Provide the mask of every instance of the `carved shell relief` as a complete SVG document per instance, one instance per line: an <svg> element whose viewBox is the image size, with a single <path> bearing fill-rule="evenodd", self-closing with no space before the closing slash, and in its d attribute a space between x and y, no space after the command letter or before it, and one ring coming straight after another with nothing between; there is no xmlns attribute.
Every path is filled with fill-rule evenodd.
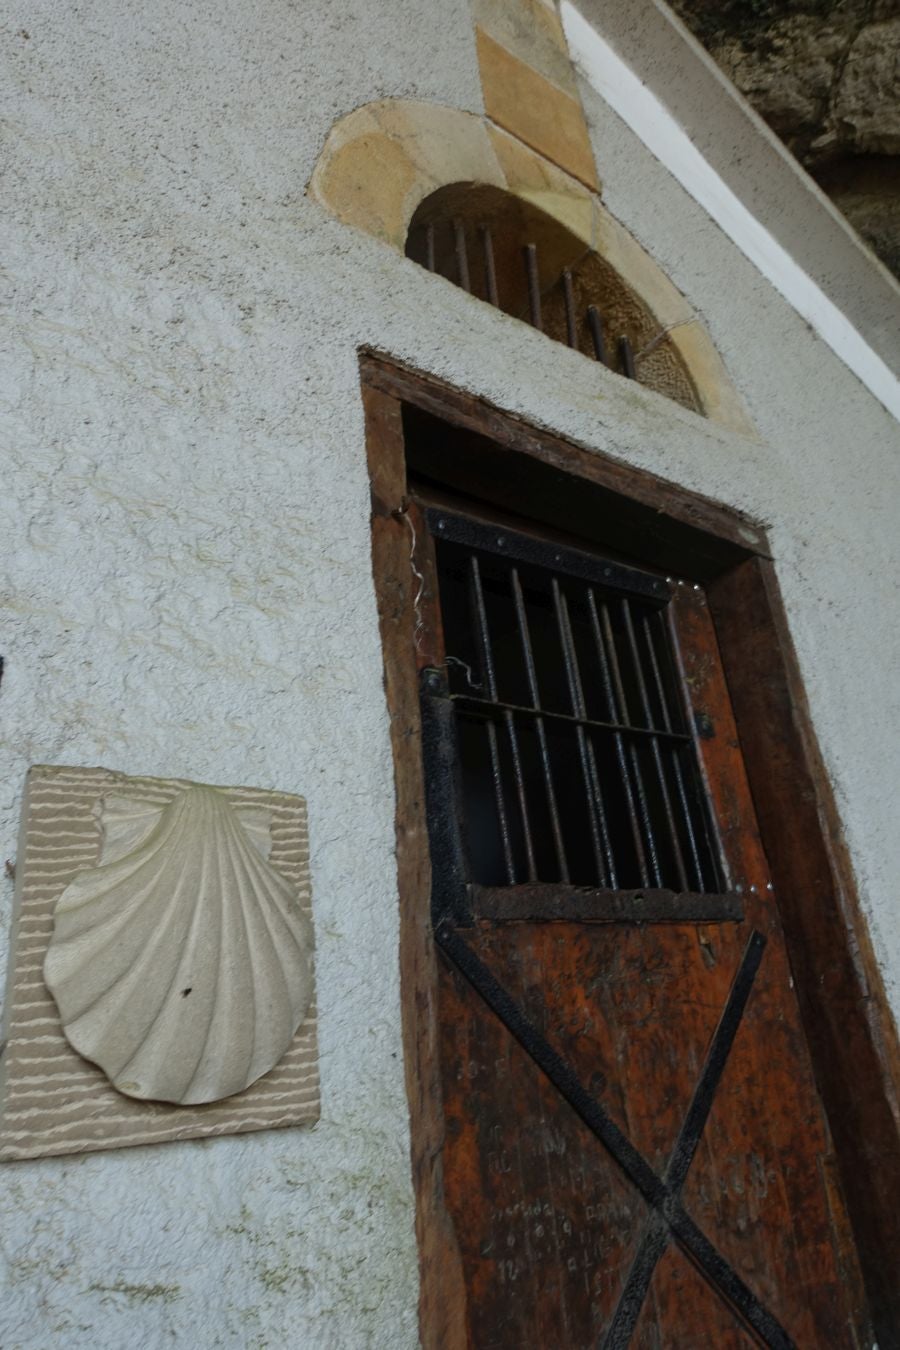
<svg viewBox="0 0 900 1350"><path fill-rule="evenodd" d="M185 1105L211 1102L240 1092L279 1063L308 1012L313 990L313 932L293 886L269 861L271 817L264 807L233 807L224 791L192 784L163 806L115 793L100 801L99 814L103 841L99 865L79 873L64 890L54 910L54 929L44 964L44 978L57 1003L65 1036L78 1054L100 1066L118 1092L137 1098Z"/></svg>

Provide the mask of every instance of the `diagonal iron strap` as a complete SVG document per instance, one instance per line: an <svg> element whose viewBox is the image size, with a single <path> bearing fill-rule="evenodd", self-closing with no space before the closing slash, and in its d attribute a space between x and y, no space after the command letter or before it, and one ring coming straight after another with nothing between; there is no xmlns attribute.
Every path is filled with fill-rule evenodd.
<svg viewBox="0 0 900 1350"><path fill-rule="evenodd" d="M709 1115L715 1094L736 1035L761 961L766 940L757 931L751 937L710 1045L701 1074L667 1165L665 1180L671 1201L680 1195ZM682 1211L670 1227L661 1225L654 1213L636 1254L601 1350L625 1350L636 1325L642 1304L657 1264L682 1218ZM722 1277L726 1284L730 1282L730 1269L722 1269ZM714 1250L712 1256L722 1261Z"/></svg>
<svg viewBox="0 0 900 1350"><path fill-rule="evenodd" d="M449 924L441 924L435 934L440 946L605 1148L654 1211L603 1344L603 1350L623 1350L628 1345L654 1271L670 1238L674 1239L722 1297L771 1350L794 1350L793 1342L772 1314L764 1307L682 1207L680 1194L711 1108L713 1098L744 1011L767 942L761 932L752 933L708 1053L703 1070L663 1178L658 1175L600 1104L582 1085L575 1071L546 1041L471 948Z"/></svg>

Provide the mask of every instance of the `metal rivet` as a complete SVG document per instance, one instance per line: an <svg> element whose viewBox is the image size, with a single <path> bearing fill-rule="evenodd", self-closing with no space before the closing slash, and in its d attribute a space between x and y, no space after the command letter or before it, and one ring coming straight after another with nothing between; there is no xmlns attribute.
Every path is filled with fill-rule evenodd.
<svg viewBox="0 0 900 1350"><path fill-rule="evenodd" d="M685 585L685 583L683 579L679 579L677 583L678 586L681 587Z"/></svg>
<svg viewBox="0 0 900 1350"><path fill-rule="evenodd" d="M554 559L557 563L562 561L562 555L560 554L556 554Z"/></svg>
<svg viewBox="0 0 900 1350"><path fill-rule="evenodd" d="M611 575L611 570L609 567L605 567L603 575L607 576Z"/></svg>
<svg viewBox="0 0 900 1350"><path fill-rule="evenodd" d="M670 576L666 576L666 581L669 585L673 584L674 579Z"/></svg>
<svg viewBox="0 0 900 1350"><path fill-rule="evenodd" d="M441 518L437 523L437 529L442 532L445 528L445 521Z"/></svg>
<svg viewBox="0 0 900 1350"><path fill-rule="evenodd" d="M772 892L774 891L774 887L773 883L769 882L766 887L767 891Z"/></svg>
<svg viewBox="0 0 900 1350"><path fill-rule="evenodd" d="M504 537L497 536L496 543L498 547L503 547L505 543Z"/></svg>
<svg viewBox="0 0 900 1350"><path fill-rule="evenodd" d="M694 584L692 589L696 592L700 590L701 589L699 584Z"/></svg>
<svg viewBox="0 0 900 1350"><path fill-rule="evenodd" d="M758 887L755 885L751 885L749 889L751 894L758 894Z"/></svg>

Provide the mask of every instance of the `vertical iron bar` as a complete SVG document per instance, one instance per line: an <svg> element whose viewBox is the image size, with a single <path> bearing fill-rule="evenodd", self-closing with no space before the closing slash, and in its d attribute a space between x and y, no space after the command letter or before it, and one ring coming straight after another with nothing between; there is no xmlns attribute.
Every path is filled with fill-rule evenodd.
<svg viewBox="0 0 900 1350"><path fill-rule="evenodd" d="M489 225L482 225L481 231L486 290L486 298L493 306L499 308L499 302L492 234Z"/></svg>
<svg viewBox="0 0 900 1350"><path fill-rule="evenodd" d="M622 372L628 379L635 379L636 375L633 351L630 341L627 336L621 336L618 341L618 347L620 359L622 367Z"/></svg>
<svg viewBox="0 0 900 1350"><path fill-rule="evenodd" d="M435 272L435 228L433 223L429 223L426 227L425 231L426 243L426 268L431 272Z"/></svg>
<svg viewBox="0 0 900 1350"><path fill-rule="evenodd" d="M585 787L591 830L592 840L600 885L614 889L618 888L615 860L611 844L594 749L585 728L577 724L575 730ZM553 598L572 710L575 717L586 717L586 707L567 601L555 576L552 580Z"/></svg>
<svg viewBox="0 0 900 1350"><path fill-rule="evenodd" d="M703 892L705 888L704 872L695 832L693 819L680 759L680 749L676 746L671 746L669 751L686 830L697 890ZM670 731L673 725L653 633L652 620L660 617L656 614L643 616L642 623L665 730Z"/></svg>
<svg viewBox="0 0 900 1350"><path fill-rule="evenodd" d="M565 308L567 339L568 345L573 348L577 348L578 342L574 294L572 276L570 269L565 269L562 274Z"/></svg>
<svg viewBox="0 0 900 1350"><path fill-rule="evenodd" d="M568 865L555 793L549 750L544 719L538 714L535 721L548 808L561 880L569 881ZM510 572L511 584L530 697L534 708L540 710L540 697L526 608L517 567L511 567Z"/></svg>
<svg viewBox="0 0 900 1350"><path fill-rule="evenodd" d="M728 855L725 848L717 813L713 804L702 755L697 744L697 731L675 612L675 605L670 603L662 613L668 636L668 642L677 675L678 687L686 727L692 734L694 761L702 788L702 819L706 838L709 846L716 887L725 890L734 884Z"/></svg>
<svg viewBox="0 0 900 1350"><path fill-rule="evenodd" d="M471 290L464 221L455 218L453 224L458 283L467 293Z"/></svg>
<svg viewBox="0 0 900 1350"><path fill-rule="evenodd" d="M539 279L537 261L537 249L535 244L529 242L524 249L527 279L530 319L532 326L543 332Z"/></svg>
<svg viewBox="0 0 900 1350"><path fill-rule="evenodd" d="M482 674L492 701L497 700L497 687L478 557L470 554L470 572L471 594L476 617ZM486 723L496 803L509 885L516 883L516 874L505 804L500 757L495 724L490 718Z"/></svg>
<svg viewBox="0 0 900 1350"><path fill-rule="evenodd" d="M658 737L654 735L651 739L651 751L655 765L677 873L681 890L688 890L689 886L663 764ZM648 729L652 728L653 722L644 673L637 644L629 599L623 596L620 601L621 610L634 666L641 706Z"/></svg>
<svg viewBox="0 0 900 1350"><path fill-rule="evenodd" d="M526 866L529 881L534 881L538 878L524 776L516 726L513 712L507 709L504 713L504 717L511 753L526 856ZM492 664L488 679L489 697L496 700L497 692ZM480 575L479 571L479 590L481 593ZM481 610L484 610L482 593Z"/></svg>
<svg viewBox="0 0 900 1350"><path fill-rule="evenodd" d="M512 710L505 710L504 717L512 757L517 796L526 852L526 865L529 882L538 880L530 822L528 811L525 783L520 754L517 731Z"/></svg>
<svg viewBox="0 0 900 1350"><path fill-rule="evenodd" d="M587 311L588 321L592 337L596 360L608 366L606 350L603 332L602 318L596 306L590 305Z"/></svg>
<svg viewBox="0 0 900 1350"><path fill-rule="evenodd" d="M662 885L654 832L648 805L636 746L630 741L627 746L621 733L615 732L614 738L637 856L642 885L649 885L651 876L657 886ZM627 726L630 718L606 602L601 602L599 614L593 587L587 587L588 603L594 640L612 720ZM628 768L629 762L637 794L640 819L647 846L645 850L634 802ZM647 853L651 862L648 870Z"/></svg>

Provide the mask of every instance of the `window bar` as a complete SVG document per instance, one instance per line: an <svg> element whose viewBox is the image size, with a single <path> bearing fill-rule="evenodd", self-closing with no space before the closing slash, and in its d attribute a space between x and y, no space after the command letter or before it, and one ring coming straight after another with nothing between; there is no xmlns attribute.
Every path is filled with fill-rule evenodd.
<svg viewBox="0 0 900 1350"><path fill-rule="evenodd" d="M702 795L706 804L703 816L706 836L710 846L712 857L712 867L718 888L726 890L734 884L717 814L712 806L702 758L696 745L697 731L680 642L673 605L669 603L661 613L661 619L665 630L664 639L666 647L671 653L677 676L677 686L684 724L691 729L694 746L695 762L703 788Z"/></svg>
<svg viewBox="0 0 900 1350"><path fill-rule="evenodd" d="M614 741L642 885L649 886L651 870L654 883L661 887L661 879L654 833L647 803L636 747L632 742L626 746L622 732L615 732ZM629 714L606 603L601 602L602 624L593 587L587 587L587 594L591 625L606 696L612 719L617 722L628 723ZM629 761L637 793L640 821L636 810L629 769ZM645 852L641 826L648 845ZM648 870L647 851L651 857Z"/></svg>
<svg viewBox="0 0 900 1350"><path fill-rule="evenodd" d="M537 715L549 722L560 722L567 725L581 725L590 732L595 729L604 732L622 732L638 741L659 737L686 745L693 741L689 733L665 732L655 727L650 728L634 725L623 725L617 722L598 720L587 717L578 717L572 713L544 708L536 710L533 705L512 703L500 698L492 700L464 692L453 694L454 700L469 710L486 713L490 711L506 710L533 718ZM450 657L450 662L455 663L456 658Z"/></svg>
<svg viewBox="0 0 900 1350"><path fill-rule="evenodd" d="M517 567L510 568L511 584L530 697L537 714L535 722L548 807L561 881L569 882L568 865L554 787L552 770L544 720L540 713L540 696L526 607Z"/></svg>
<svg viewBox="0 0 900 1350"><path fill-rule="evenodd" d="M492 234L489 225L481 225L481 231L487 301L499 309L499 302Z"/></svg>
<svg viewBox="0 0 900 1350"><path fill-rule="evenodd" d="M426 227L425 231L426 249L426 267L428 271L435 272L435 230L434 223L429 223Z"/></svg>
<svg viewBox="0 0 900 1350"><path fill-rule="evenodd" d="M596 305L589 305L587 311L588 321L593 343L595 358L604 365L608 364L604 339L602 319Z"/></svg>
<svg viewBox="0 0 900 1350"><path fill-rule="evenodd" d="M578 342L572 273L569 269L565 269L562 274L565 308L567 339L568 345L573 348L577 348Z"/></svg>
<svg viewBox="0 0 900 1350"><path fill-rule="evenodd" d="M628 379L636 379L636 374L633 350L630 341L627 336L620 336L618 343L618 347L620 359L622 367L622 372Z"/></svg>
<svg viewBox="0 0 900 1350"><path fill-rule="evenodd" d="M658 738L654 736L650 744L656 771L681 891L687 891L689 886L663 764ZM653 726L650 703L640 655L638 649L630 603L627 598L621 597L620 604L634 666L642 710L648 727Z"/></svg>
<svg viewBox="0 0 900 1350"><path fill-rule="evenodd" d="M700 893L706 889L703 866L695 833L694 822L680 760L680 750L673 746L671 761L686 829L697 889ZM650 656L651 667L658 696L664 727L667 731L672 730L672 722L653 633L653 619L661 619L659 615L643 615L642 625Z"/></svg>
<svg viewBox="0 0 900 1350"><path fill-rule="evenodd" d="M513 713L506 709L504 716L511 752L516 789L526 854L526 867L529 882L538 880L534 852L533 838L531 832L524 776L520 754L517 730Z"/></svg>
<svg viewBox="0 0 900 1350"><path fill-rule="evenodd" d="M532 326L543 332L539 281L537 261L537 248L535 244L529 242L524 249L527 279L530 319Z"/></svg>
<svg viewBox="0 0 900 1350"><path fill-rule="evenodd" d="M489 697L494 701L498 695L478 556L470 555L471 597L477 620L482 673L488 688ZM485 723L487 732L497 810L508 881L511 886L516 883L516 873L506 809L496 725L492 718L488 718ZM505 719L513 754L514 768L518 778L521 774L513 713L506 712Z"/></svg>
<svg viewBox="0 0 900 1350"><path fill-rule="evenodd" d="M575 730L587 798L593 846L600 884L618 890L615 858L612 850L594 749L584 726L576 725ZM573 712L576 717L586 717L586 708L566 597L554 576L552 583L554 605L562 650L567 683Z"/></svg>
<svg viewBox="0 0 900 1350"><path fill-rule="evenodd" d="M462 220L456 219L453 224L458 283L467 293L471 290L468 260L466 244L465 226Z"/></svg>

